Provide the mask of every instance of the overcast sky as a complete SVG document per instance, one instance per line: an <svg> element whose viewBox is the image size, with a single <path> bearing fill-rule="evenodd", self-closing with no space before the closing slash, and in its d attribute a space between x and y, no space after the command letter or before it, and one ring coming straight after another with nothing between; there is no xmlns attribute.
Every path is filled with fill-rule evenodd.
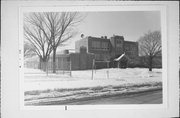
<svg viewBox="0 0 180 118"><path fill-rule="evenodd" d="M76 41L80 39L80 35L83 34L86 36L91 36L96 37L107 36L108 38L112 36L113 36L113 34L117 35L124 36L124 39L128 41L136 41L145 33L149 31L160 30L160 12L158 11L116 11L112 12L91 12L81 13L86 16L82 22L77 26L78 33L73 39L68 47L68 48L73 49L75 44L73 43Z"/></svg>

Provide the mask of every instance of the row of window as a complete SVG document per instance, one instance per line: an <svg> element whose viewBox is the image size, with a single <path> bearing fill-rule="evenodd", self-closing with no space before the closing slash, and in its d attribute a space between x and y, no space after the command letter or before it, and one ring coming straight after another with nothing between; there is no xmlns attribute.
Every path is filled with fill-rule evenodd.
<svg viewBox="0 0 180 118"><path fill-rule="evenodd" d="M109 44L108 42L93 41L92 41L92 45L91 43L92 46L91 46L93 50L101 50L108 51L110 49ZM133 50L137 50L137 47L136 47L129 45L130 46L126 46L125 49L127 51ZM122 41L118 40L119 41L116 45L117 49L115 50L122 50L122 43L119 43Z"/></svg>
<svg viewBox="0 0 180 118"><path fill-rule="evenodd" d="M116 40L116 43L120 44L124 41L121 40Z"/></svg>
<svg viewBox="0 0 180 118"><path fill-rule="evenodd" d="M104 42L96 41L92 41L92 49L101 50L109 50L109 46L108 42Z"/></svg>
<svg viewBox="0 0 180 118"><path fill-rule="evenodd" d="M129 51L130 50L137 50L137 48L132 46L127 46L126 45L125 50Z"/></svg>

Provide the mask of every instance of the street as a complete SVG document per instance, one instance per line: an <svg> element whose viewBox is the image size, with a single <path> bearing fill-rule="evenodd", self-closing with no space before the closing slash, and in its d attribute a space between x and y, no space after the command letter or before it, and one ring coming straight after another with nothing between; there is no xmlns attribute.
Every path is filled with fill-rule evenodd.
<svg viewBox="0 0 180 118"><path fill-rule="evenodd" d="M117 96L102 98L93 99L91 100L81 101L70 103L66 103L69 105L90 105L107 104L161 104L162 102L162 91L160 90L156 91L153 91L149 92L141 93L130 95L123 96L119 95L121 96Z"/></svg>

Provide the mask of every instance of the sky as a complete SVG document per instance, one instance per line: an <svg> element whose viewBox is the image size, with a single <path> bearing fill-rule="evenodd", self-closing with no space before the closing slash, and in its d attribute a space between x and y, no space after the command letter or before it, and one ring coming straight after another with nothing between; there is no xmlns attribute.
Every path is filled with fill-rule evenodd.
<svg viewBox="0 0 180 118"><path fill-rule="evenodd" d="M82 34L84 34L85 38L86 36L90 36L97 37L106 36L109 38L114 35L117 35L124 36L124 40L131 41L137 41L143 34L148 32L149 31L161 30L160 21L160 12L158 11L112 11L110 12L81 12L81 14L85 16L85 17L81 23L75 28L78 32L75 37L73 37L67 46L63 48L70 49L74 49L75 45L75 41L76 41L82 38L79 36Z"/></svg>

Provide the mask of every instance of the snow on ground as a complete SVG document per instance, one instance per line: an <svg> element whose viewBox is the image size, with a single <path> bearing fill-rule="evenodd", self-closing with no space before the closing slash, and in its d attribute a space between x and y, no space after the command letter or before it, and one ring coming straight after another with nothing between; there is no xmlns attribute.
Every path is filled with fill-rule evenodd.
<svg viewBox="0 0 180 118"><path fill-rule="evenodd" d="M146 85L148 86L134 87L130 87L126 88L120 87L114 87L110 86L106 87L89 88L77 90L66 90L62 91L58 90L48 91L41 92L37 94L38 93L31 94L27 92L25 98L25 105L54 105L67 104L75 101L79 101L88 100L96 98L100 98L109 96L131 94L141 93L145 92L150 89L151 91L156 90L161 90L161 86L159 85L155 86L155 87Z"/></svg>
<svg viewBox="0 0 180 118"><path fill-rule="evenodd" d="M92 78L92 70L90 70L72 71L72 76L70 77L68 73L64 74L60 73L56 74L51 74L49 73L48 75L44 72L37 69L29 69L25 68L24 73L25 71L24 78L24 91L41 90L53 89L74 88L85 88L89 87L106 86L110 86L139 85L149 83L153 85L162 81L162 74L161 69L155 69L151 72L148 71L148 69L140 68L132 68L122 69L116 68L104 69L94 70L93 77L93 81Z"/></svg>

